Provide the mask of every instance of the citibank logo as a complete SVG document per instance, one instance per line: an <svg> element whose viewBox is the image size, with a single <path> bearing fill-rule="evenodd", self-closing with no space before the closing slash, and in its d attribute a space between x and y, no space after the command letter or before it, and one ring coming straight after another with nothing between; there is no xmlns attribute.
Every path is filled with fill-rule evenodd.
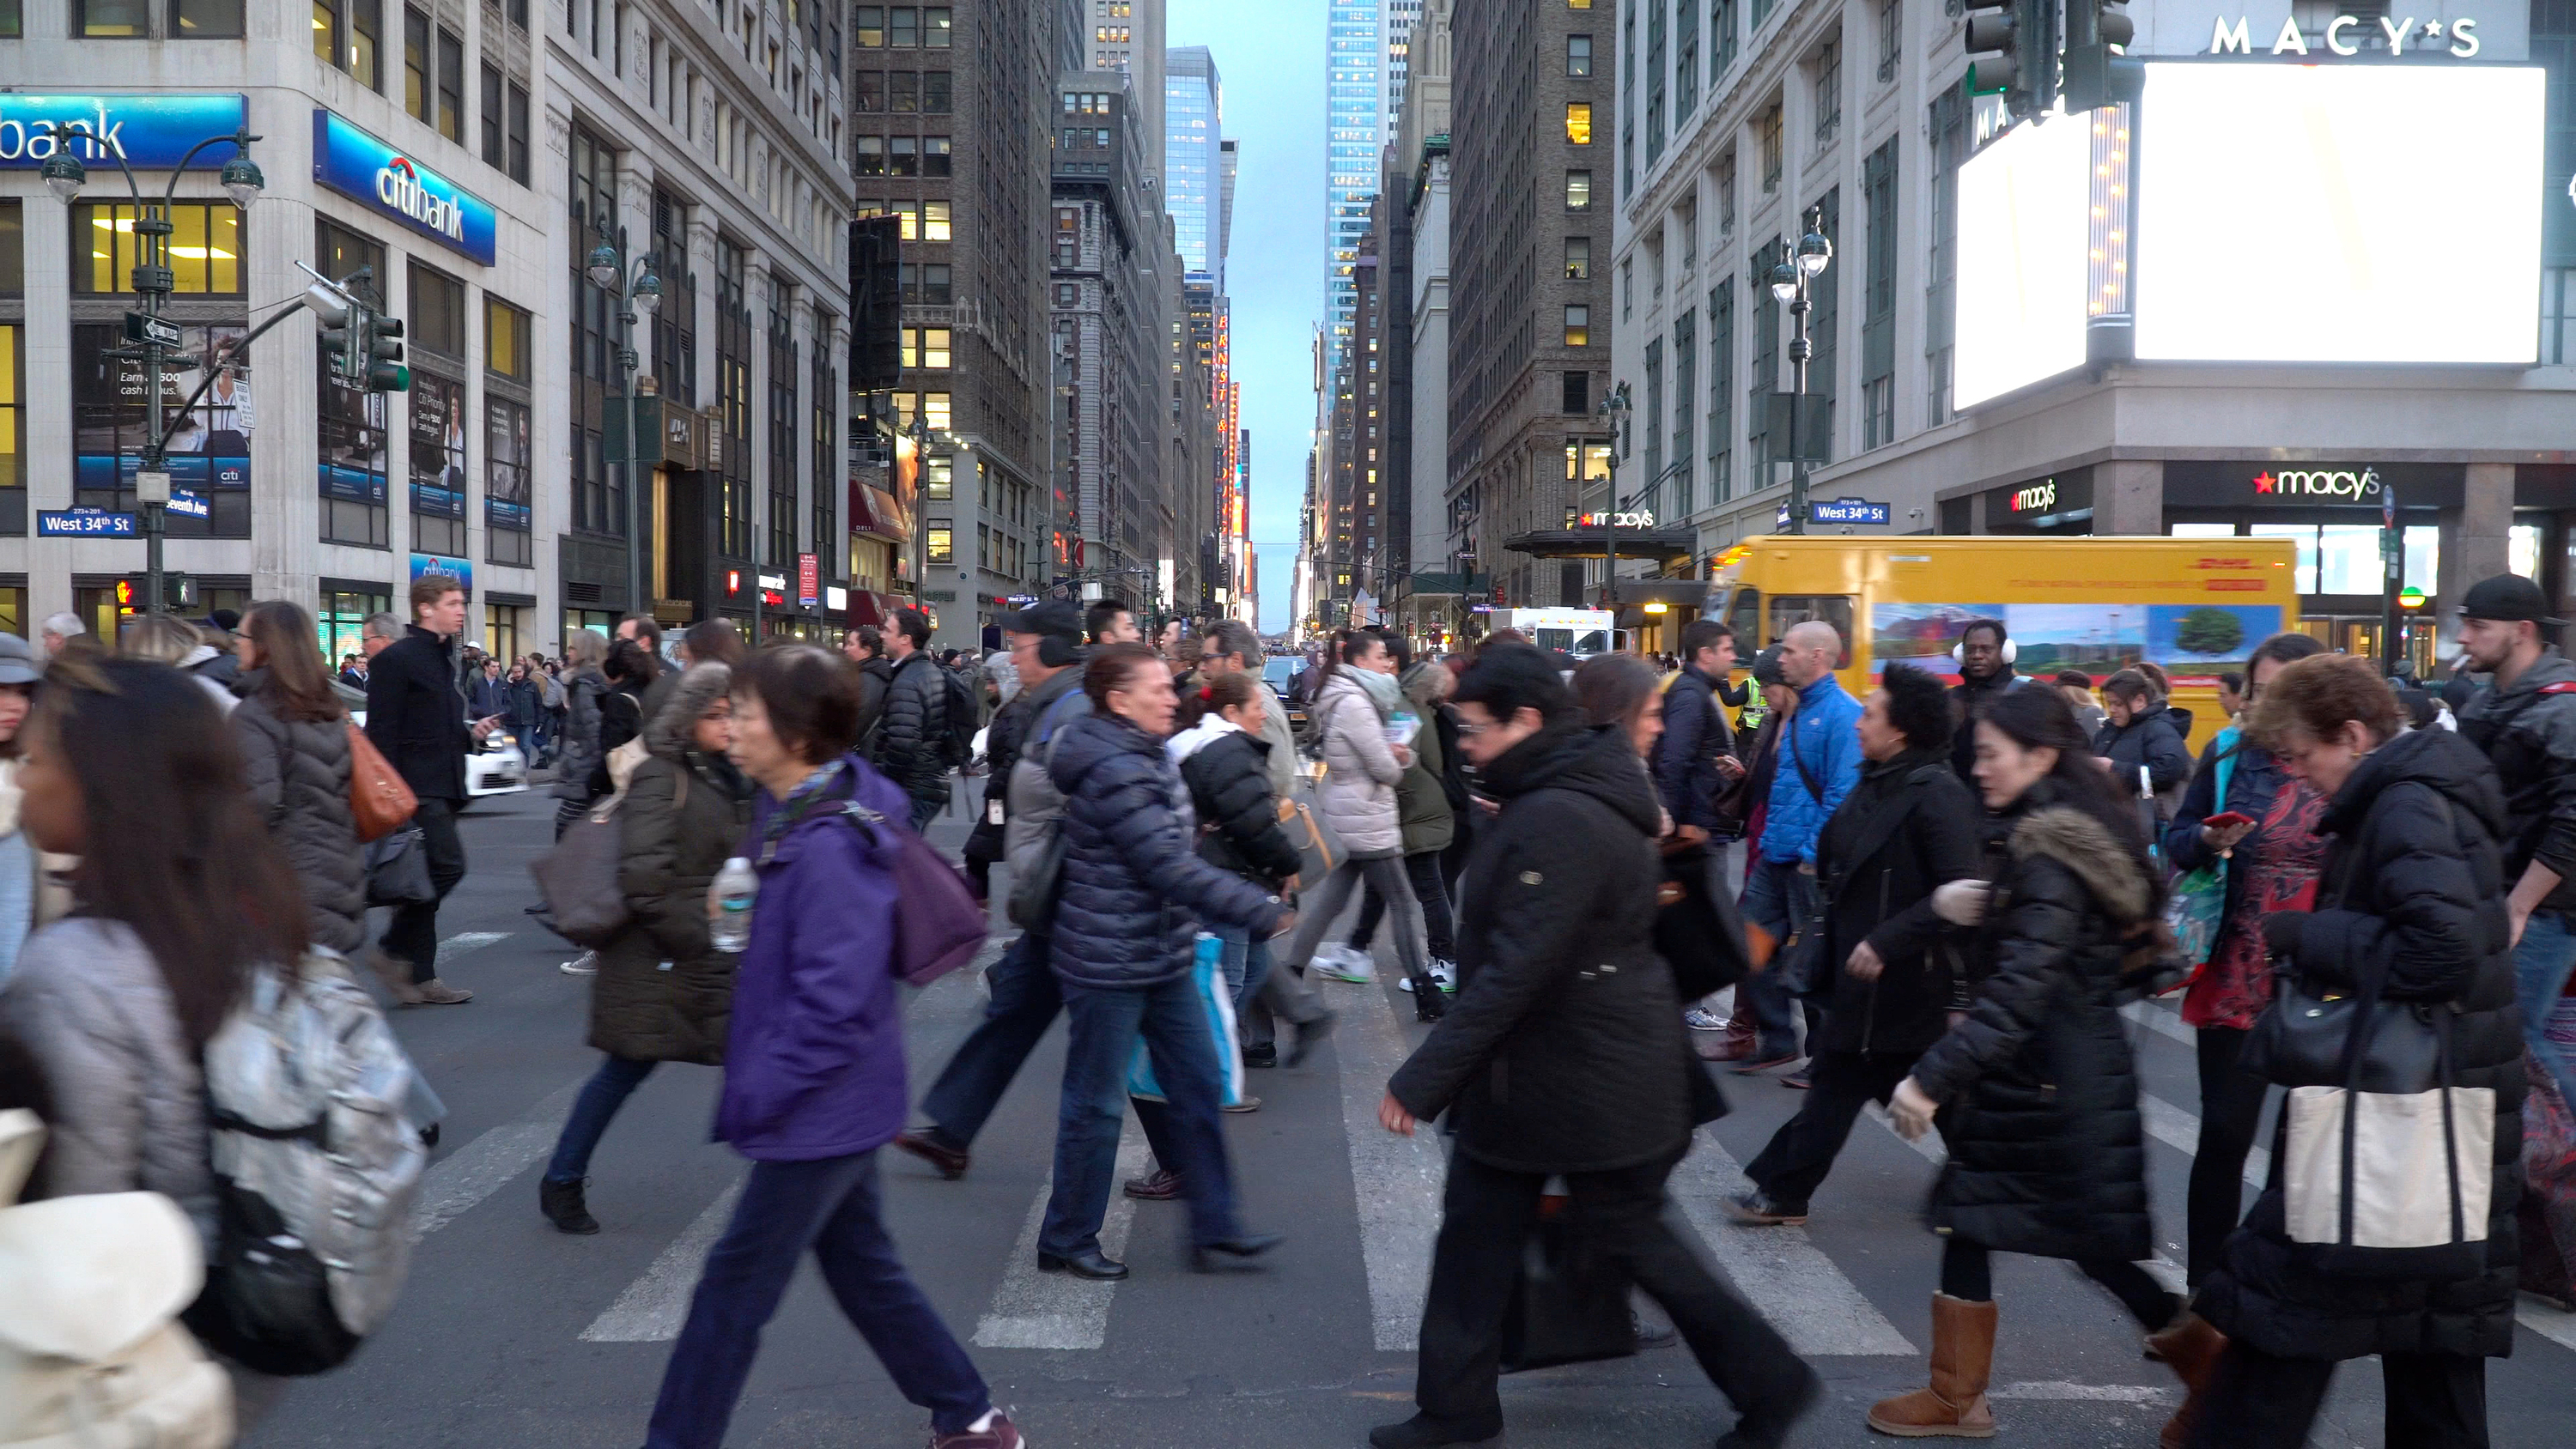
<svg viewBox="0 0 2576 1449"><path fill-rule="evenodd" d="M2252 480L2254 491L2263 495L2324 497L2356 500L2377 495L2382 486L2374 468L2358 470L2285 470L2259 472Z"/></svg>
<svg viewBox="0 0 2576 1449"><path fill-rule="evenodd" d="M414 221L454 240L462 242L464 230L462 210L454 199L437 195L424 188L407 158L397 155L377 171L375 179L376 195L381 202Z"/></svg>

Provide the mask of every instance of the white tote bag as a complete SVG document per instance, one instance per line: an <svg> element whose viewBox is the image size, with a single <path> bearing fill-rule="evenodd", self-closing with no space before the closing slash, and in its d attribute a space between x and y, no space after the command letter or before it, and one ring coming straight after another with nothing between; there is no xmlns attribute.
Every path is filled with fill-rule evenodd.
<svg viewBox="0 0 2576 1449"><path fill-rule="evenodd" d="M2409 1094L2364 1093L2337 1087L2301 1086L2289 1092L2285 1180L2286 1232L2292 1242L2376 1249L2438 1248L2487 1238L2496 1111L2494 1089L2450 1087ZM2352 1228L2347 1238L2342 1219L2349 1194ZM2346 1133L2352 1137L2349 1175L2344 1160ZM2444 1105L2447 1092L2450 1124L2446 1133Z"/></svg>

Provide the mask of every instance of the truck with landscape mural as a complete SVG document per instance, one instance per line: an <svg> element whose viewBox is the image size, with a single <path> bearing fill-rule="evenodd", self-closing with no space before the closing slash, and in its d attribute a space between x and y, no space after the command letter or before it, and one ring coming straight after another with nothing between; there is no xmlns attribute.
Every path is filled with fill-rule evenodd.
<svg viewBox="0 0 2576 1449"><path fill-rule="evenodd" d="M1960 675L1956 649L1967 622L1988 618L2004 624L2014 672L2039 679L2079 670L2096 684L2118 670L2148 661L2166 671L2175 701L2193 714L2191 746L2195 751L2225 723L2215 696L2220 675L2243 670L2252 649L2270 634L2299 627L2295 545L2288 540L2094 537L2073 538L1773 536L1746 540L1719 554L1705 612L1734 628L1742 660L1808 618L1832 623L1847 643L1837 670L1845 687L1860 696L1889 662L1920 668L1955 683Z"/></svg>

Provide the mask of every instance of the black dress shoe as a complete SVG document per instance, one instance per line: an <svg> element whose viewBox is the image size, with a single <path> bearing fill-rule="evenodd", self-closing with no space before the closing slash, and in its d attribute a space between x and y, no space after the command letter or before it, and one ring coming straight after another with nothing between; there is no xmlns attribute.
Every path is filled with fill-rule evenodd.
<svg viewBox="0 0 2576 1449"><path fill-rule="evenodd" d="M946 1180L956 1180L966 1172L970 1164L969 1152L965 1147L956 1145L936 1126L900 1133L894 1140L895 1146L930 1163Z"/></svg>
<svg viewBox="0 0 2576 1449"><path fill-rule="evenodd" d="M559 1232L576 1235L590 1235L600 1232L600 1225L585 1209L585 1179L561 1182L540 1178L540 1210Z"/></svg>
<svg viewBox="0 0 2576 1449"><path fill-rule="evenodd" d="M1379 1426L1369 1432L1369 1441L1374 1449L1454 1449L1463 1449L1492 1442L1500 1437L1500 1429L1487 1433L1459 1430L1444 1425L1426 1415L1418 1414L1411 1419L1399 1423Z"/></svg>
<svg viewBox="0 0 2576 1449"><path fill-rule="evenodd" d="M1107 1258L1102 1252L1095 1248L1076 1255L1061 1256L1041 1251L1037 1254L1037 1267L1044 1272L1060 1272L1086 1279L1104 1281L1122 1280L1130 1274L1127 1265Z"/></svg>
<svg viewBox="0 0 2576 1449"><path fill-rule="evenodd" d="M1291 1068L1300 1066L1315 1047L1331 1034L1336 1021L1335 1013L1328 1012L1310 1021L1294 1024L1294 1040L1286 1055L1284 1064Z"/></svg>
<svg viewBox="0 0 2576 1449"><path fill-rule="evenodd" d="M1194 1272L1210 1273L1248 1266L1248 1261L1261 1256L1284 1242L1284 1234L1269 1232L1245 1234L1195 1245L1192 1250L1191 1267Z"/></svg>
<svg viewBox="0 0 2576 1449"><path fill-rule="evenodd" d="M1274 1068L1278 1066L1278 1053L1275 1044L1265 1044L1245 1047L1243 1064L1247 1069Z"/></svg>

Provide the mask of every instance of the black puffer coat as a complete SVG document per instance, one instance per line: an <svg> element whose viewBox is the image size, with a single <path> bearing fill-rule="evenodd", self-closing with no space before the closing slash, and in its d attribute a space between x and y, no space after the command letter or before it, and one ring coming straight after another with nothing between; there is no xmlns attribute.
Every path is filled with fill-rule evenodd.
<svg viewBox="0 0 2576 1449"><path fill-rule="evenodd" d="M2526 1085L2499 837L2509 821L2502 789L2483 755L2459 736L2439 728L2403 733L2365 758L2334 796L2316 829L2334 837L2319 883L2318 909L2303 921L2292 955L2297 973L2351 988L2363 974L2384 972L2387 998L2449 1005L2457 1084L2494 1090L2496 1111L2485 1275L2454 1283L2372 1282L2318 1273L2287 1242L2283 1193L2277 1182L2259 1198L2200 1292L2195 1308L2223 1331L2275 1356L2339 1361L2381 1352L2502 1357L2511 1353L2519 1256L2516 1211L2522 1187L2520 1108Z"/></svg>
<svg viewBox="0 0 2576 1449"><path fill-rule="evenodd" d="M2110 761L2110 777L2124 797L2144 798L2137 787L2141 765L2147 769L2151 788L2145 793L2159 795L2183 785L2190 777L2193 764L2183 737L2165 711L2132 715L2127 725L2105 723L2094 737L2093 753Z"/></svg>
<svg viewBox="0 0 2576 1449"><path fill-rule="evenodd" d="M1953 982L1951 953L1932 949L1948 929L1931 907L1930 893L1943 883L1979 875L1982 864L1979 808L1940 749L1918 749L1863 767L1861 778L1822 830L1818 846L1818 879L1826 924L1824 961L1835 982L1818 1049L1839 1052L1917 1053L1944 1035ZM1846 969L1852 951L1866 941L1880 957L1883 971L1875 981L1861 981Z"/></svg>
<svg viewBox="0 0 2576 1449"><path fill-rule="evenodd" d="M2157 906L2152 882L2132 851L2091 815L2065 802L2056 783L2044 779L1989 825L1990 848L1999 847L1988 914L1976 938L1971 969L1984 983L1966 1019L1925 1052L1913 1078L1942 1108L1936 1120L1950 1155L1933 1192L1932 1225L1993 1249L2057 1258L2139 1260L2151 1255L2138 1082L2116 997L2122 934Z"/></svg>
<svg viewBox="0 0 2576 1449"><path fill-rule="evenodd" d="M1559 726L1524 740L1483 770L1484 789L1504 802L1500 814L1480 826L1461 890L1458 993L1439 1024L1390 1080L1388 1091L1418 1118L1451 1113L1459 1151L1504 1170L1541 1173L1612 1170L1680 1154L1692 1132L1691 1057L1670 972L1656 955L1651 938L1660 875L1653 842L1661 816L1652 784L1624 729Z"/></svg>
<svg viewBox="0 0 2576 1449"><path fill-rule="evenodd" d="M594 665L584 664L565 673L560 679L565 699L565 717L557 747L556 767L558 783L554 791L555 797L585 803L593 798L591 783L594 770L602 766L604 755L601 744L602 720L600 702L609 687L604 674Z"/></svg>
<svg viewBox="0 0 2576 1449"><path fill-rule="evenodd" d="M1186 789L1161 740L1119 715L1085 716L1064 727L1048 750L1046 774L1066 799L1063 864L1049 960L1057 975L1075 986L1136 989L1183 976L1191 969L1195 935L1203 924L1239 927L1266 938L1284 911L1277 897L1196 857L1192 849L1195 827Z"/></svg>
<svg viewBox="0 0 2576 1449"><path fill-rule="evenodd" d="M948 798L947 767L940 750L947 730L946 673L928 651L917 651L894 666L877 731L872 762L915 801L945 803Z"/></svg>
<svg viewBox="0 0 2576 1449"><path fill-rule="evenodd" d="M699 751L691 740L696 720L730 685L730 669L712 662L687 669L644 735L650 757L636 768L617 812L621 844L619 883L634 919L601 953L593 984L588 1042L594 1048L633 1060L723 1063L736 958L712 948L707 917L707 887L725 860L739 850L748 818L751 786L728 760Z"/></svg>
<svg viewBox="0 0 2576 1449"><path fill-rule="evenodd" d="M364 873L350 800L350 747L346 717L322 721L285 718L264 669L242 676L244 698L228 719L244 758L252 801L297 874L306 899L313 943L347 954L366 943Z"/></svg>
<svg viewBox="0 0 2576 1449"><path fill-rule="evenodd" d="M1280 824L1267 764L1273 746L1265 739L1243 732L1213 715L1172 742L1198 820L1205 826L1197 853L1211 864L1252 880L1269 891L1301 869L1301 857Z"/></svg>

